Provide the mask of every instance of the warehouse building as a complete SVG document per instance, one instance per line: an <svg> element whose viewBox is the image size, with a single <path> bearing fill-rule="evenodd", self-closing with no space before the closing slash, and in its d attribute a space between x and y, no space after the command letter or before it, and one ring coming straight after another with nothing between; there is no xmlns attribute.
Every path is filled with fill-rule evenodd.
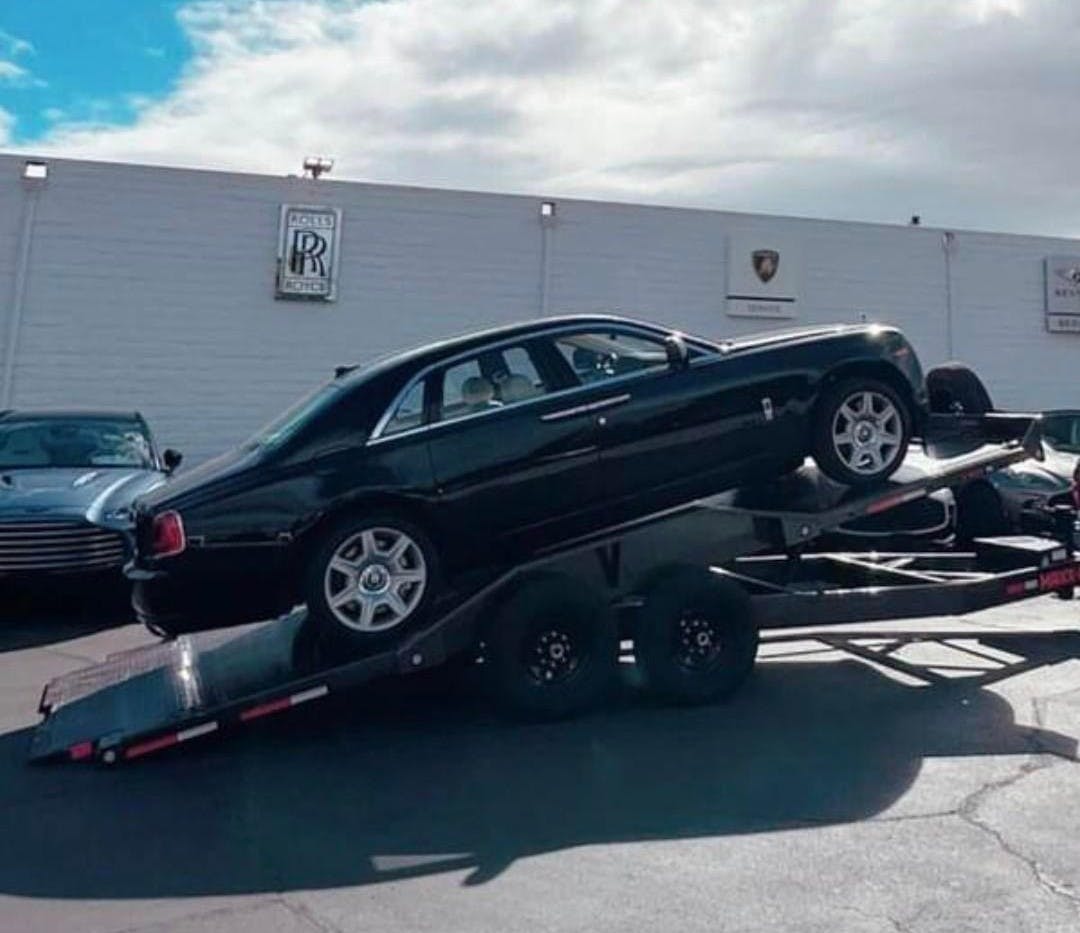
<svg viewBox="0 0 1080 933"><path fill-rule="evenodd" d="M961 358L980 371L1001 408L1080 407L1080 240L848 222L333 181L325 177L277 177L0 155L0 408L75 406L140 409L163 443L183 449L190 464L237 443L345 362L355 362L468 329L561 313L614 311L713 337L803 324L867 320L894 323L905 329L927 366Z"/></svg>

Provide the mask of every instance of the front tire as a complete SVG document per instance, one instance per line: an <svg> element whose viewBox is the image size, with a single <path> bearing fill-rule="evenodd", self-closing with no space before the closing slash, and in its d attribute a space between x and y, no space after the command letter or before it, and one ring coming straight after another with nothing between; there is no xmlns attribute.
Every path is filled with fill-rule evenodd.
<svg viewBox="0 0 1080 933"><path fill-rule="evenodd" d="M421 528L390 513L361 518L355 517L339 520L324 533L310 560L305 581L305 596L311 625L333 646L363 653L392 644L424 623L438 590L438 559L434 546Z"/></svg>
<svg viewBox="0 0 1080 933"><path fill-rule="evenodd" d="M855 378L840 382L825 391L816 406L812 430L812 454L819 468L830 478L845 485L859 487L881 483L894 473L904 460L912 431L912 413L896 390L885 382L872 378Z"/></svg>

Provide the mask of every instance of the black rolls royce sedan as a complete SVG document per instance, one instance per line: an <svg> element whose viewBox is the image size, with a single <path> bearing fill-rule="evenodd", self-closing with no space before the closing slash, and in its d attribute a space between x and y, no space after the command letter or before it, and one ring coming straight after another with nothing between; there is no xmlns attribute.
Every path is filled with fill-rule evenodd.
<svg viewBox="0 0 1080 933"><path fill-rule="evenodd" d="M897 329L875 325L837 325L711 342L650 324L606 315L544 319L447 340L359 367L344 366L326 383L238 448L175 479L137 502L136 557L130 566L136 611L154 632L165 633L257 621L306 601L312 619L327 633L355 647L374 644L418 623L434 601L470 571L496 566L540 548L641 514L795 469L809 453L832 479L851 486L882 482L899 466L926 404L922 371L913 349Z"/></svg>

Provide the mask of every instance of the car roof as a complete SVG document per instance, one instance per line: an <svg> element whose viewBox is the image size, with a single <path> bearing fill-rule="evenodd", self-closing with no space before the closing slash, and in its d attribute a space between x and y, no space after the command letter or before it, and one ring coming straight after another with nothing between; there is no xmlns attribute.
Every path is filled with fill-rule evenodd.
<svg viewBox="0 0 1080 933"><path fill-rule="evenodd" d="M80 420L103 419L137 421L143 421L142 415L137 411L125 411L82 409L45 409L39 410L22 409L0 411L0 420L7 422L29 420Z"/></svg>
<svg viewBox="0 0 1080 933"><path fill-rule="evenodd" d="M627 325L648 330L659 335L667 333L665 328L656 324L611 314L583 314L554 316L490 328L454 336L380 358L368 364L338 367L335 377L346 382L368 378L376 372L382 373L399 367L414 368L430 365L475 348L480 348L490 343L515 338L525 339L551 330L581 325Z"/></svg>

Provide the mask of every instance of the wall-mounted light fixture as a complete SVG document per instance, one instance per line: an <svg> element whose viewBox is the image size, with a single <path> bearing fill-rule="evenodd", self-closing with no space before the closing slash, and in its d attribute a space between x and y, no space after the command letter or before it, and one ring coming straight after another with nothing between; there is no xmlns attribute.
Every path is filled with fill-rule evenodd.
<svg viewBox="0 0 1080 933"><path fill-rule="evenodd" d="M321 175L329 173L332 169L334 165L334 160L329 158L317 156L308 156L302 162L304 175L313 179L318 179Z"/></svg>
<svg viewBox="0 0 1080 933"><path fill-rule="evenodd" d="M23 173L22 177L26 180L37 181L42 181L48 178L48 166L47 162L40 160L27 160L24 164Z"/></svg>
<svg viewBox="0 0 1080 933"><path fill-rule="evenodd" d="M545 201L541 202L539 211L541 219L546 220L554 219L556 212L556 203L553 201Z"/></svg>

